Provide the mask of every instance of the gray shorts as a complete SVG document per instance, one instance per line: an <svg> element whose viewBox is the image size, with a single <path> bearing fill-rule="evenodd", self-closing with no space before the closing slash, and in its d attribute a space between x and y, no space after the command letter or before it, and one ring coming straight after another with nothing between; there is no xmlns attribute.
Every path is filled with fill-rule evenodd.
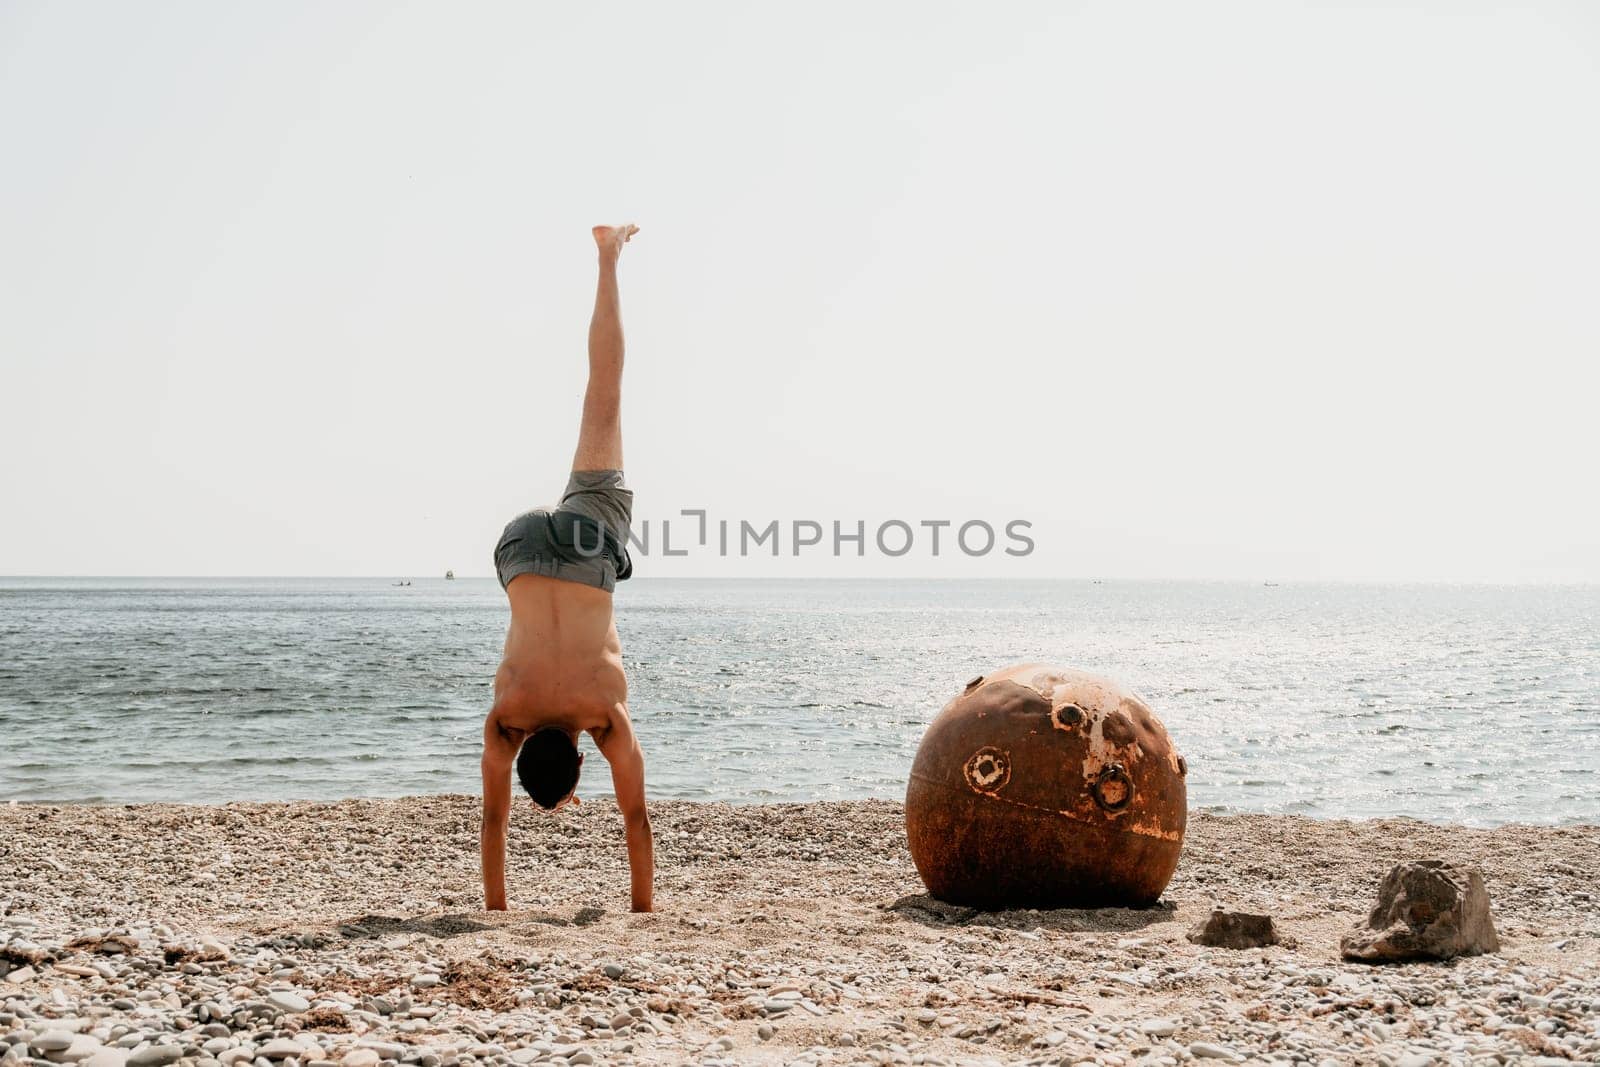
<svg viewBox="0 0 1600 1067"><path fill-rule="evenodd" d="M562 498L556 509L539 508L518 516L507 525L494 551L495 568L503 588L521 574L535 574L589 585L611 592L617 581L630 578L632 567L627 550L632 508L632 491L625 487L621 470L573 471Z"/></svg>

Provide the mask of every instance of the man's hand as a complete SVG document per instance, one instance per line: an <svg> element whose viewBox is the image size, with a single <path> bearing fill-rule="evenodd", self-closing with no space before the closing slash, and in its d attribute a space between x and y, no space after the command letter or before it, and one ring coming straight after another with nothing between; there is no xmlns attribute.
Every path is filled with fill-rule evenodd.
<svg viewBox="0 0 1600 1067"><path fill-rule="evenodd" d="M645 803L643 754L632 729L625 707L618 705L610 726L596 737L597 746L610 764L615 796L624 821L631 878L632 911L637 912L653 911L653 838Z"/></svg>
<svg viewBox="0 0 1600 1067"><path fill-rule="evenodd" d="M500 727L492 711L485 725L484 748L481 765L483 788L483 814L480 832L480 848L486 910L506 910L505 867L507 827L509 823L511 796L511 774L518 746Z"/></svg>

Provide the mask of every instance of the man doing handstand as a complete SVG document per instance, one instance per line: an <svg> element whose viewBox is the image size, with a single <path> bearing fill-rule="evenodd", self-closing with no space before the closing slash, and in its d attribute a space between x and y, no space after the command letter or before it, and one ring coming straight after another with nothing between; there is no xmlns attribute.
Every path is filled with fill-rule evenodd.
<svg viewBox="0 0 1600 1067"><path fill-rule="evenodd" d="M480 841L486 908L506 909L505 860L513 770L536 804L551 812L573 802L582 760L576 742L579 731L587 731L610 764L615 796L624 821L634 912L652 909L653 845L644 796L644 760L627 712L627 685L611 601L615 583L631 575L627 544L633 494L624 486L619 402L624 351L616 270L622 247L638 230L635 226L594 227L600 260L597 293L588 336L589 375L572 474L558 507L527 512L509 522L495 550L496 571L510 601L511 619L495 684L495 701L485 724L482 764L483 812Z"/></svg>

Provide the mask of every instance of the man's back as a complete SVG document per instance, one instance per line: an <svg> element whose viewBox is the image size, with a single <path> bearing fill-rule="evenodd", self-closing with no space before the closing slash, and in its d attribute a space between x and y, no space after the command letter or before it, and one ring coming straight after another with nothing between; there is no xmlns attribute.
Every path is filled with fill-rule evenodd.
<svg viewBox="0 0 1600 1067"><path fill-rule="evenodd" d="M607 728L618 707L627 705L627 687L610 594L600 589L559 579L527 574L514 579L506 589L512 613L502 663L496 674L494 718L504 727L523 731L537 726L556 725L579 731Z"/></svg>

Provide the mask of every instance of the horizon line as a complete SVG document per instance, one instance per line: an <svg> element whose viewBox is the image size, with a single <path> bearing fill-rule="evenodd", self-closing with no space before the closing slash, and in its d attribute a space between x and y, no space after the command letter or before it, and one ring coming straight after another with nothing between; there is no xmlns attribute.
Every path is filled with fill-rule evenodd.
<svg viewBox="0 0 1600 1067"><path fill-rule="evenodd" d="M756 582L859 582L868 581L989 582L1060 582L1150 584L1237 584L1270 587L1286 585L1311 586L1327 585L1592 587L1600 585L1600 579L1558 578L1535 578L1513 579L1420 577L1416 578L1332 577L1315 578L1079 575L1007 576L909 574L905 575L689 575L637 575L629 581L658 582L695 581ZM339 580L346 581L495 581L494 575L465 575L448 578L438 574L268 574L0 574L0 582L18 580L37 581L60 580L78 581L151 580L178 581L276 580L293 581Z"/></svg>

